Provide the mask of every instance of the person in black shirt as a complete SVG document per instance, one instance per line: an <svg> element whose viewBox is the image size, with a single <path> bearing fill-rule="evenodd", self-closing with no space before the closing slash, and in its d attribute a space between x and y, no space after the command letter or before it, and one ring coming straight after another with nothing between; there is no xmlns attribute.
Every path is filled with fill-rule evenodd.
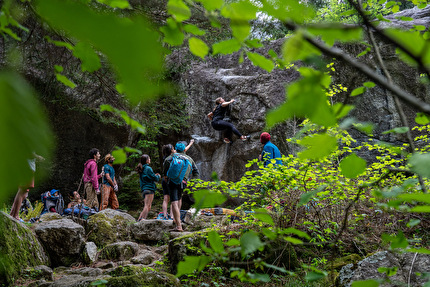
<svg viewBox="0 0 430 287"><path fill-rule="evenodd" d="M213 111L207 115L211 122L212 127L216 130L220 131L224 131L224 143L232 143L232 135L233 133L238 136L241 140L246 141L247 137L241 134L233 124L229 122L224 120L228 107L231 103L235 102L235 98L227 102L221 96L215 100L216 105L217 105Z"/></svg>

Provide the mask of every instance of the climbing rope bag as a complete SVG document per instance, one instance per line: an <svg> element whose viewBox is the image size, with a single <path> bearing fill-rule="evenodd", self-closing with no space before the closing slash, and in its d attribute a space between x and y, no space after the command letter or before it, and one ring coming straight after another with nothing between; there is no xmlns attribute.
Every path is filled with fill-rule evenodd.
<svg viewBox="0 0 430 287"><path fill-rule="evenodd" d="M170 166L167 172L167 176L173 183L177 184L181 184L186 174L187 176L191 170L191 163L183 156L179 156L181 155L174 154L171 161Z"/></svg>

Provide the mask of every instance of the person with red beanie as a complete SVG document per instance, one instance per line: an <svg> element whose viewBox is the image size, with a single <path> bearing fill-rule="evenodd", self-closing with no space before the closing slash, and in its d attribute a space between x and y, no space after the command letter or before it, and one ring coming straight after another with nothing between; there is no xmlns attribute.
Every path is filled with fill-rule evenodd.
<svg viewBox="0 0 430 287"><path fill-rule="evenodd" d="M260 136L260 142L264 145L263 150L259 158L260 161L264 161L264 166L266 167L271 163L273 159L277 161L272 165L282 165L282 161L281 160L282 156L277 146L273 144L270 140L271 137L269 133L265 132L263 132Z"/></svg>

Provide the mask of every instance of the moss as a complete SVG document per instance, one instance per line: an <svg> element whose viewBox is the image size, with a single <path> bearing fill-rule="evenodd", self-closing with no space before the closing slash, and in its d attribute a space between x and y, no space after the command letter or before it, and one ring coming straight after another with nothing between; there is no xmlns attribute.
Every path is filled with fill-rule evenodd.
<svg viewBox="0 0 430 287"><path fill-rule="evenodd" d="M114 232L114 229L109 218L103 214L99 213L91 216L91 225L92 229L89 231L88 240L94 242L98 246L104 246L107 244L116 242L116 236Z"/></svg>
<svg viewBox="0 0 430 287"><path fill-rule="evenodd" d="M131 275L124 276L114 277L107 279L108 283L105 286L120 287L155 287L162 286L166 287L175 286L180 286L179 281L172 275L167 273L161 272L151 272L153 271L143 272L142 273Z"/></svg>
<svg viewBox="0 0 430 287"><path fill-rule="evenodd" d="M21 273L27 266L48 265L48 259L44 252L42 247L32 232L24 226L16 222L7 215L0 211L0 286L3 285L9 286Z"/></svg>
<svg viewBox="0 0 430 287"><path fill-rule="evenodd" d="M357 262L361 260L361 256L360 256L357 254L350 254L350 255L339 258L334 260L333 264L333 270L338 270L338 271L344 266L351 263L355 265Z"/></svg>

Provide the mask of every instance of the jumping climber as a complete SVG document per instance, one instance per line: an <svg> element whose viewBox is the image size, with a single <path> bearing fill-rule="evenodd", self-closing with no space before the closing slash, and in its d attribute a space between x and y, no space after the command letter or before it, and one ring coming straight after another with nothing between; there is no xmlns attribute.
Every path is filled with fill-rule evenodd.
<svg viewBox="0 0 430 287"><path fill-rule="evenodd" d="M227 102L221 97L220 97L215 100L216 106L212 112L207 115L211 122L212 127L216 130L220 131L224 131L224 143L232 143L232 133L236 134L241 140L246 141L247 137L241 134L233 124L224 120L225 115L227 111L228 107L231 103L235 102L235 98Z"/></svg>

